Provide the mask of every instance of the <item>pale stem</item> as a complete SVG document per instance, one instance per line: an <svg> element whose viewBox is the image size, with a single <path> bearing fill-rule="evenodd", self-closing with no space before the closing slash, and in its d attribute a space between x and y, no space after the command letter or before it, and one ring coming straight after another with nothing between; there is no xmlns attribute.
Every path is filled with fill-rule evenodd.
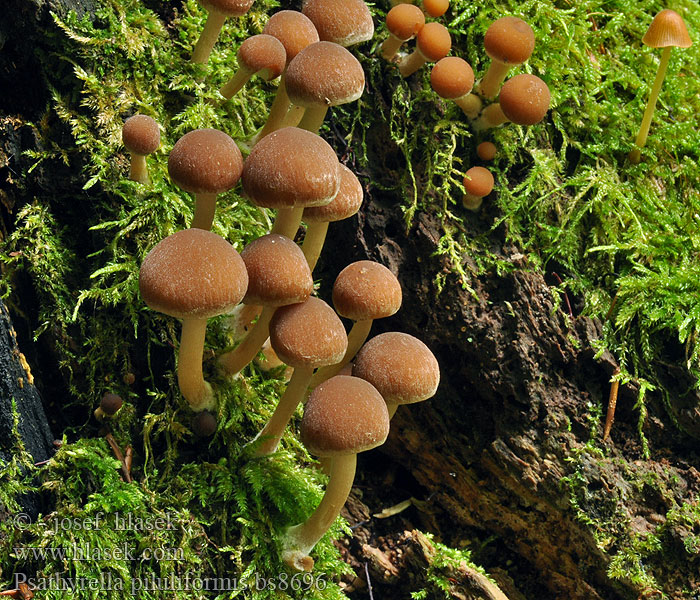
<svg viewBox="0 0 700 600"><path fill-rule="evenodd" d="M298 126L299 128L304 129L313 133L318 134L330 106L324 105L319 105L317 106L311 106L307 107L301 120Z"/></svg>
<svg viewBox="0 0 700 600"><path fill-rule="evenodd" d="M455 99L454 101L462 110L467 117L471 119L476 119L482 107L482 102L479 97L472 93L469 93L461 97Z"/></svg>
<svg viewBox="0 0 700 600"><path fill-rule="evenodd" d="M212 50L217 40L222 27L226 18L226 15L210 9L204 27L196 44L191 58L192 62L204 64L207 63Z"/></svg>
<svg viewBox="0 0 700 600"><path fill-rule="evenodd" d="M219 91L222 96L228 100L240 90L251 78L256 73L244 66L240 66L239 69Z"/></svg>
<svg viewBox="0 0 700 600"><path fill-rule="evenodd" d="M483 197L481 197L466 193L463 197L462 203L465 208L471 211L475 212L479 209L483 202Z"/></svg>
<svg viewBox="0 0 700 600"><path fill-rule="evenodd" d="M282 127L291 104L286 89L285 77L283 73L276 94L270 109L267 121L262 129L257 135L255 140L258 141L267 135Z"/></svg>
<svg viewBox="0 0 700 600"><path fill-rule="evenodd" d="M356 454L333 456L330 467L330 475L325 494L319 505L312 515L304 523L290 527L285 534L283 541L283 550L282 557L285 564L297 570L308 571L313 567L313 560L308 555L336 519L345 503L353 485L356 468Z"/></svg>
<svg viewBox="0 0 700 600"><path fill-rule="evenodd" d="M134 181L144 184L149 184L149 175L145 155L131 153L130 173L129 178Z"/></svg>
<svg viewBox="0 0 700 600"><path fill-rule="evenodd" d="M203 379L202 360L207 323L207 319L183 319L177 372L180 391L192 409L196 412L215 409L215 398L210 384Z"/></svg>
<svg viewBox="0 0 700 600"><path fill-rule="evenodd" d="M412 53L408 55L400 62L398 66L400 74L405 78L411 75L421 68L427 61L426 57L422 54L417 47Z"/></svg>
<svg viewBox="0 0 700 600"><path fill-rule="evenodd" d="M218 362L226 374L231 376L237 374L255 358L269 335L269 324L276 307L264 306L257 321L243 341L233 350L223 354L219 357Z"/></svg>
<svg viewBox="0 0 700 600"><path fill-rule="evenodd" d="M204 193L195 194L195 209L193 218L191 228L197 228L207 230L211 230L212 225L215 213L216 201L217 194Z"/></svg>
<svg viewBox="0 0 700 600"><path fill-rule="evenodd" d="M327 231L329 226L329 222L314 222L309 224L302 245L302 250L307 260L311 273L314 270L325 242Z"/></svg>
<svg viewBox="0 0 700 600"><path fill-rule="evenodd" d="M488 99L495 98L499 91L500 87L508 72L513 65L492 59L489 68L481 81L478 85L478 91L484 98Z"/></svg>
<svg viewBox="0 0 700 600"><path fill-rule="evenodd" d="M286 427L305 394L313 373L313 367L295 367L292 377L271 418L255 439L263 439L256 452L256 456L265 456L275 452L284 433Z"/></svg>
<svg viewBox="0 0 700 600"><path fill-rule="evenodd" d="M398 403L391 402L387 402L387 406L389 417L389 419L393 418L393 417L396 412L398 407Z"/></svg>
<svg viewBox="0 0 700 600"><path fill-rule="evenodd" d="M297 127L302 119L304 115L306 109L302 106L292 105L289 109L285 117L283 122L282 127Z"/></svg>
<svg viewBox="0 0 700 600"><path fill-rule="evenodd" d="M474 128L478 131L499 126L509 121L503 112L499 103L493 103L488 106L482 111L481 115L474 123Z"/></svg>
<svg viewBox="0 0 700 600"><path fill-rule="evenodd" d="M353 359L368 337L373 322L372 318L355 322L348 336L348 344L346 352L342 360L336 364L320 368L313 377L310 383L312 389L327 380L336 375Z"/></svg>
<svg viewBox="0 0 700 600"><path fill-rule="evenodd" d="M400 48L406 40L402 40L393 34L391 32L388 37L381 46L380 51L383 58L388 61L392 61L398 52Z"/></svg>
<svg viewBox="0 0 700 600"><path fill-rule="evenodd" d="M639 132L635 141L636 147L641 148L645 145L649 131L651 122L657 101L665 75L670 57L671 48L670 46L663 49L656 76L648 101L643 117Z"/></svg>
<svg viewBox="0 0 700 600"><path fill-rule="evenodd" d="M293 240L295 237L302 219L303 211L303 206L298 207L284 208L278 209L277 214L271 232L276 234L283 235Z"/></svg>

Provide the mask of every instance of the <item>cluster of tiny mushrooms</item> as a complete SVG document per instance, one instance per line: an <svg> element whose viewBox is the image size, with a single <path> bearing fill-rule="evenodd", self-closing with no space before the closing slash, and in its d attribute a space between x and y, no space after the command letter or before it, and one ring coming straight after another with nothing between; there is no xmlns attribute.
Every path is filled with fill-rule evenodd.
<svg viewBox="0 0 700 600"><path fill-rule="evenodd" d="M305 402L299 437L310 452L319 456L330 477L321 504L306 522L288 528L282 541L282 560L293 569L310 570L314 565L309 553L340 512L353 483L357 453L384 443L395 408L434 396L440 379L436 358L422 341L406 333L388 332L367 340L373 320L397 313L403 298L399 281L389 269L374 261L357 261L339 272L332 291L333 308L313 294L313 272L331 222L347 218L359 211L364 191L356 176L338 160L332 147L317 134L330 107L355 101L364 93L364 69L347 47L371 40L375 27L364 0L305 0L301 12L286 9L271 15L261 34L246 39L237 51L238 69L220 91L222 102L236 94L255 74L268 81L281 78L266 123L248 144L245 161L237 143L221 130L201 129L188 132L176 142L167 160L171 181L196 198L192 226L160 241L143 259L139 281L141 296L149 308L182 320L177 372L180 391L195 413L195 429L210 435L216 430L214 389L203 377L203 351L208 318L228 314L245 333L239 344L218 356L218 366L225 375L235 377L264 349L294 371L271 419L249 446L256 456L272 455L299 403ZM491 63L475 87L472 67L460 57L447 57L452 41L446 28L435 20L448 10L449 0L424 0L422 7L396 1L385 19L388 36L379 51L406 78L432 61L431 84L438 96L456 102L478 132L510 122L526 126L539 122L548 110L551 96L545 82L531 74L518 74L503 83L510 69L527 61L535 46L535 35L528 24L513 15L497 19L485 33L484 46ZM244 195L255 205L278 211L271 232L251 242L239 254L229 242L210 231L218 195L234 188L240 179ZM159 148L160 126L149 116L135 114L124 122L123 141L132 158L130 179L149 184L146 156ZM246 14L254 0L201 0L209 14L191 60L206 63L226 18ZM664 10L654 20L643 42L651 46L690 45L688 34L676 12ZM493 187L493 175L484 167L473 167L465 173L463 206L475 211ZM497 152L492 142L481 143L476 154L484 161L492 160ZM111 395L95 415L101 419L119 409ZM643 146L651 117L649 110L636 143ZM399 55L400 46L416 37L414 51ZM307 227L301 247L294 241L303 220ZM657 81L649 101L652 110L661 81ZM348 334L339 316L355 321ZM669 54L666 50L659 70L661 79Z"/></svg>

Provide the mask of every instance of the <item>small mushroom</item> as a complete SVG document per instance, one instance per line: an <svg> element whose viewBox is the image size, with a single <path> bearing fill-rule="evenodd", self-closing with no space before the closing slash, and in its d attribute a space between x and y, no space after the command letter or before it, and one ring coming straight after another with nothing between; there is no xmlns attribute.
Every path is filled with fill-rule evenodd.
<svg viewBox="0 0 700 600"><path fill-rule="evenodd" d="M423 0L423 9L425 13L429 16L433 18L438 18L445 14L449 7L449 0Z"/></svg>
<svg viewBox="0 0 700 600"><path fill-rule="evenodd" d="M304 523L290 527L285 533L282 540L282 560L291 568L301 571L310 571L315 563L309 554L338 516L349 495L354 480L358 453L369 450L383 444L389 434L389 417L386 405L379 392L367 381L350 376L336 376L317 387L312 393L306 405L300 427L300 434L302 441L311 454L330 459L330 474L325 493L318 507Z"/></svg>
<svg viewBox="0 0 700 600"><path fill-rule="evenodd" d="M239 48L237 55L239 66L238 70L220 90L220 94L228 100L234 95L256 74L262 77L265 81L269 81L280 76L286 65L286 52L281 42L273 36L265 34L259 34L246 39Z"/></svg>
<svg viewBox="0 0 700 600"><path fill-rule="evenodd" d="M639 163L641 158L640 149L645 145L656 104L666 72L672 47L686 48L691 46L692 42L682 17L674 11L669 9L664 9L656 15L642 39L644 44L653 48L663 48L655 80L652 87L639 131L635 141L635 147L629 154L630 163Z"/></svg>
<svg viewBox="0 0 700 600"><path fill-rule="evenodd" d="M493 22L486 32L484 40L484 47L487 54L491 59L491 63L485 75L477 87L479 92L484 98L491 99L497 95L501 84L511 67L524 63L530 57L534 48L535 39L533 30L526 22L519 18L512 16L505 16Z"/></svg>
<svg viewBox="0 0 700 600"><path fill-rule="evenodd" d="M123 402L121 396L113 393L105 393L102 398L99 407L93 412L96 418L101 421L105 417L112 417L121 409Z"/></svg>
<svg viewBox="0 0 700 600"><path fill-rule="evenodd" d="M212 50L217 40L222 27L226 18L242 16L251 8L254 0L199 0L200 4L208 11L207 19L203 30L195 46L191 60L195 63L207 63Z"/></svg>
<svg viewBox="0 0 700 600"><path fill-rule="evenodd" d="M498 151L498 150L495 144L489 141L485 141L478 144L476 150L477 154L480 159L484 161L492 161L495 157Z"/></svg>
<svg viewBox="0 0 700 600"><path fill-rule="evenodd" d="M464 207L472 211L476 211L481 205L484 197L491 193L494 185L494 178L490 171L483 167L477 166L469 169L466 173L463 181L465 192L462 202Z"/></svg>
<svg viewBox="0 0 700 600"><path fill-rule="evenodd" d="M344 47L349 47L372 39L374 32L374 24L369 10L364 0L304 0L302 11L314 24L318 32L320 41L327 41L336 43Z"/></svg>
<svg viewBox="0 0 700 600"><path fill-rule="evenodd" d="M153 118L145 115L138 114L130 117L124 122L122 129L122 140L131 157L129 179L144 184L149 184L149 179L146 156L156 151L160 144L160 132L158 124Z"/></svg>
<svg viewBox="0 0 700 600"><path fill-rule="evenodd" d="M215 129L198 129L189 132L181 137L174 145L168 159L168 171L171 178L180 188L195 195L195 209L191 228L210 230L213 221L217 195L233 188L241 176L243 165L242 154L233 139L223 132Z"/></svg>
<svg viewBox="0 0 700 600"><path fill-rule="evenodd" d="M509 79L501 89L498 103L507 120L518 125L532 125L541 121L549 109L550 103L550 91L545 82L535 75L529 74L519 74Z"/></svg>
<svg viewBox="0 0 700 600"><path fill-rule="evenodd" d="M417 71L427 62L435 62L441 59L447 55L451 48L451 37L446 27L439 23L435 22L431 22L426 24L416 36L416 47L413 52L402 59L398 65L399 71L404 78L409 76Z"/></svg>
<svg viewBox="0 0 700 600"><path fill-rule="evenodd" d="M199 437L205 438L212 436L217 430L217 420L214 414L208 410L204 410L195 414L192 420L192 431Z"/></svg>
<svg viewBox="0 0 700 600"><path fill-rule="evenodd" d="M387 13L386 20L386 26L389 32L389 37L382 43L381 50L382 57L388 61L392 61L397 54L401 46L418 34L425 24L425 15L418 7L411 4L397 4Z"/></svg>
<svg viewBox="0 0 700 600"><path fill-rule="evenodd" d="M432 88L440 97L454 101L462 110L467 117L475 119L481 109L482 103L478 96L471 93L474 82L474 74L470 64L459 57L446 57L441 59L433 66L430 79Z"/></svg>

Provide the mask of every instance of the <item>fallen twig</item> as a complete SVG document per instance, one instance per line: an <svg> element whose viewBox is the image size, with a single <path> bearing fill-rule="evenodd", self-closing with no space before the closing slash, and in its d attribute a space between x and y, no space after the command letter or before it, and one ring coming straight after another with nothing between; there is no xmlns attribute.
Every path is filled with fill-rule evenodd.
<svg viewBox="0 0 700 600"><path fill-rule="evenodd" d="M610 433L614 419L617 398L619 387L619 380L616 379L612 381L610 390L609 401L603 435L603 442L607 439ZM616 367L613 373L613 377L619 376L620 371L619 367Z"/></svg>

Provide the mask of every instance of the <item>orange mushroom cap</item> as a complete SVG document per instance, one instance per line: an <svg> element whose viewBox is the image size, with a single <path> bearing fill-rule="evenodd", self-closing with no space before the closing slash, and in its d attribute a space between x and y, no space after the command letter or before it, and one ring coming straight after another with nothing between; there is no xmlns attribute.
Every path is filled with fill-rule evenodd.
<svg viewBox="0 0 700 600"><path fill-rule="evenodd" d="M469 169L466 173L463 182L466 193L476 197L482 197L486 196L492 191L494 184L494 180L493 176L489 170L483 167L477 166Z"/></svg>
<svg viewBox="0 0 700 600"><path fill-rule="evenodd" d="M527 74L519 74L507 81L503 86L499 95L499 103L502 111L511 122L521 125L531 125L540 121L548 111L550 103L550 91L545 82L535 75Z"/></svg>
<svg viewBox="0 0 700 600"><path fill-rule="evenodd" d="M654 18L642 40L645 45L656 48L669 47L669 46L686 48L691 46L692 42L682 17L675 11L668 9L663 9Z"/></svg>
<svg viewBox="0 0 700 600"><path fill-rule="evenodd" d="M446 56L449 52L451 48L451 37L448 30L442 24L435 22L425 24L418 34L416 42L418 48L423 56L430 61L437 61Z"/></svg>
<svg viewBox="0 0 700 600"><path fill-rule="evenodd" d="M397 38L404 41L408 40L418 34L425 24L425 15L417 6L410 4L400 4L395 6L387 13L386 20L387 29Z"/></svg>
<svg viewBox="0 0 700 600"><path fill-rule="evenodd" d="M534 49L535 39L533 30L526 22L519 18L512 16L505 16L493 22L486 32L484 40L484 45L487 55L491 58L507 64L520 64L526 61L531 55Z"/></svg>
<svg viewBox="0 0 700 600"><path fill-rule="evenodd" d="M439 60L432 69L430 78L432 88L437 94L443 98L450 99L459 98L465 95L471 91L474 84L474 74L472 69L468 62L458 57L446 57Z"/></svg>

